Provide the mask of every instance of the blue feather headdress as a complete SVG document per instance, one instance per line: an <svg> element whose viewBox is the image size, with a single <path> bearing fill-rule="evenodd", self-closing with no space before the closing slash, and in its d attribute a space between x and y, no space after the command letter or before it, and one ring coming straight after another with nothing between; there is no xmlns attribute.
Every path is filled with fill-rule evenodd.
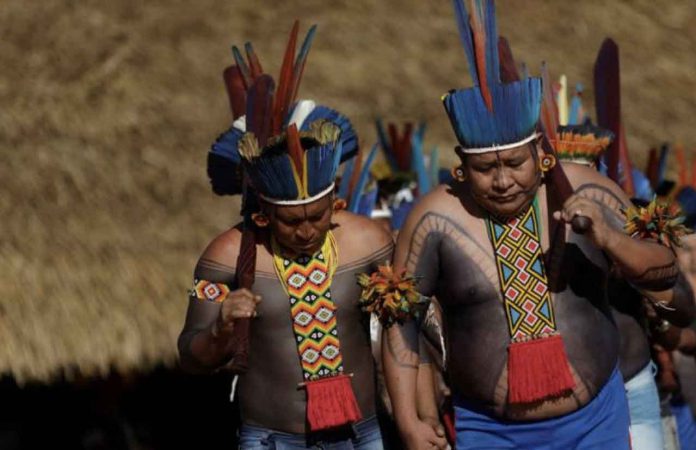
<svg viewBox="0 0 696 450"><path fill-rule="evenodd" d="M341 160L342 150L341 131L338 125L322 118L311 123L308 131L298 131L296 124L290 124L285 132L269 139L267 147L261 148L252 133L245 134L239 141L239 151L244 166L256 191L265 202L281 205L296 205L310 203L333 192L335 176Z"/></svg>
<svg viewBox="0 0 696 450"><path fill-rule="evenodd" d="M357 137L349 121L336 111L324 106L318 106L312 101L295 101L307 58L317 27L311 26L297 52L299 25L296 21L291 31L277 83L272 77L264 72L251 44L244 45L245 58L238 47L231 48L235 64L226 68L223 75L229 98L234 120L233 126L213 143L208 158L208 173L214 191L219 194L251 194L245 187L244 176L248 174L252 187L263 197L284 201L303 201L332 185L337 165L354 153L357 147Z"/></svg>
<svg viewBox="0 0 696 450"><path fill-rule="evenodd" d="M245 116L242 116L234 122L232 127L220 136L211 147L208 157L208 173L214 192L220 195L236 195L242 193L242 158L239 152L239 143L246 130L246 123ZM337 111L324 105L316 105L314 101L308 100L300 100L293 105L285 126L293 124L302 132L309 132L311 124L320 120L328 121L336 125L340 130L339 142L340 146L340 158L339 163L349 160L355 156L358 146L358 137L349 119ZM315 172L311 172L311 179L315 178ZM313 180L312 189L315 184ZM331 176L336 176L334 172Z"/></svg>
<svg viewBox="0 0 696 450"><path fill-rule="evenodd" d="M470 74L474 82L474 87L465 89L451 91L443 97L443 102L455 133L464 153L481 153L512 148L531 141L536 135L536 129L539 118L542 98L542 84L540 78L527 78L507 84L501 83L498 50L498 37L493 0L470 0L472 15L468 14L462 0L453 0L454 8L460 36L469 65Z"/></svg>

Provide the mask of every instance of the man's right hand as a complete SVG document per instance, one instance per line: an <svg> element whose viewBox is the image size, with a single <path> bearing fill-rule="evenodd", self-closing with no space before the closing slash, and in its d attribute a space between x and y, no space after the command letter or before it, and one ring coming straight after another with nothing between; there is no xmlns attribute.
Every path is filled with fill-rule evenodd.
<svg viewBox="0 0 696 450"><path fill-rule="evenodd" d="M441 450L445 450L449 448L445 435L444 429L438 420L432 423L418 420L411 425L402 429L402 437L408 450L431 450L436 449Z"/></svg>
<svg viewBox="0 0 696 450"><path fill-rule="evenodd" d="M236 319L257 317L256 309L257 305L261 300L261 296L253 294L250 290L243 288L229 293L227 297L222 303L218 318L212 329L212 334L216 336L221 333L231 333Z"/></svg>

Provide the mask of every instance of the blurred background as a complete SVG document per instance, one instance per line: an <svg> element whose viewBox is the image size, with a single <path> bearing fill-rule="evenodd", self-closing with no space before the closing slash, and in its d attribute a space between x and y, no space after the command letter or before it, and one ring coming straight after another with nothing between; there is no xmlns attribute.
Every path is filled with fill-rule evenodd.
<svg viewBox="0 0 696 450"><path fill-rule="evenodd" d="M373 120L427 120L426 149L438 146L446 164L454 163L454 138L439 98L449 89L471 86L449 1L383 0L272 0L195 1L4 0L0 13L0 282L0 448L39 448L48 443L64 448L172 448L189 442L196 448L233 448L236 419L225 375L198 377L182 375L176 368L176 338L183 323L193 267L208 240L237 221L238 202L213 196L205 172L206 153L213 140L232 123L221 71L232 62L230 45L252 41L266 71L277 76L292 19L301 19L301 34L314 22L319 26L299 94L340 110L352 120L365 146L375 139ZM696 28L696 2L685 0L581 0L498 0L499 33L509 38L516 60L526 62L532 75L538 75L541 62L547 61L553 78L566 73L570 86L583 82L585 106L593 116L592 66L602 40L611 35L620 47L623 121L633 162L642 169L649 148L667 142L684 144L690 156L696 148Z"/></svg>

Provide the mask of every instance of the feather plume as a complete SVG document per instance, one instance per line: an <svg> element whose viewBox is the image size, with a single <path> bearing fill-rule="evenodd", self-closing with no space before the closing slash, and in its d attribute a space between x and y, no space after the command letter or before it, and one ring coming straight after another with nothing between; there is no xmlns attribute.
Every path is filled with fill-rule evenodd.
<svg viewBox="0 0 696 450"><path fill-rule="evenodd" d="M398 130L395 124L389 124L390 135L392 135L392 127L394 131L392 146L399 166L399 170L403 172L408 172L411 167L412 155L411 157L412 147L413 123L407 122L404 126L403 134L399 135Z"/></svg>
<svg viewBox="0 0 696 450"><path fill-rule="evenodd" d="M489 80L487 72L487 62L488 58L487 49L488 48L486 32L485 10L482 4L482 0L471 0L471 15L470 24L473 35L473 39L476 59L476 67L481 95L489 111L493 111L493 103L491 91L492 86L489 84Z"/></svg>
<svg viewBox="0 0 696 450"><path fill-rule="evenodd" d="M239 153L239 142L244 132L237 128L233 127L220 136L212 146L208 154L207 167L207 172L213 191L218 195L236 195L242 193L242 189L243 173L241 169L241 156Z"/></svg>
<svg viewBox="0 0 696 450"><path fill-rule="evenodd" d="M257 55L256 54L251 43L247 42L245 45L245 49L249 63L250 72L251 78L255 80L258 77L263 73L263 70Z"/></svg>
<svg viewBox="0 0 696 450"><path fill-rule="evenodd" d="M568 125L577 125L581 124L585 122L585 115L582 104L582 98L583 86L581 83L577 83L576 86L575 93L572 98L570 106L570 109L568 121Z"/></svg>
<svg viewBox="0 0 696 450"><path fill-rule="evenodd" d="M498 49L498 36L495 12L495 5L494 0L476 0L481 3L480 9L483 10L487 44L486 47L486 53L487 81L490 88L496 85L500 84L500 67Z"/></svg>
<svg viewBox="0 0 696 450"><path fill-rule="evenodd" d="M361 169L357 182L352 191L351 200L349 206L349 212L357 213L360 199L370 177L370 169L379 147L378 144L374 144L366 160Z"/></svg>
<svg viewBox="0 0 696 450"><path fill-rule="evenodd" d="M243 56L240 51L236 46L232 46L232 52L235 63L239 70L241 74L245 89L249 89L254 80L253 79L249 68Z"/></svg>
<svg viewBox="0 0 696 450"><path fill-rule="evenodd" d="M479 84L474 46L470 22L468 13L464 4L464 0L453 0L453 5L455 12L455 16L460 38L468 63L469 72L474 85L478 86Z"/></svg>
<svg viewBox="0 0 696 450"><path fill-rule="evenodd" d="M434 147L431 152L430 157L430 164L429 168L430 176L430 183L432 187L440 185L440 172L439 151L439 147Z"/></svg>
<svg viewBox="0 0 696 450"><path fill-rule="evenodd" d="M335 164L334 156L340 150L336 148L338 141L332 141L325 144L313 147L305 150L306 166L306 173L312 175L307 177L307 193L310 197L320 192L333 182L335 177L334 162Z"/></svg>
<svg viewBox="0 0 696 450"><path fill-rule="evenodd" d="M607 130L602 129L589 124L575 125L559 126L558 131L558 141L552 143L554 148L559 159L588 164L595 164L600 156L610 144L614 138L613 133Z"/></svg>
<svg viewBox="0 0 696 450"><path fill-rule="evenodd" d="M304 180L303 168L304 164L303 163L304 151L301 144L298 131L295 125L291 124L287 130L287 146L288 154L293 163L297 173L300 177L301 180Z"/></svg>
<svg viewBox="0 0 696 450"><path fill-rule="evenodd" d="M281 130L285 117L289 111L290 104L286 102L290 95L289 93L292 89L294 65L295 51L299 27L299 21L295 21L291 31L281 68L280 75L278 79L278 88L275 100L273 122L272 126L273 134L278 134Z"/></svg>
<svg viewBox="0 0 696 450"><path fill-rule="evenodd" d="M598 54L594 67L595 101L598 125L613 132L616 136L620 136L621 111L619 53L618 47L612 39L605 39ZM615 182L619 183L619 165L620 155L619 138L610 147L607 152L607 175Z"/></svg>
<svg viewBox="0 0 696 450"><path fill-rule="evenodd" d="M317 105L307 116L300 126L301 130L307 130L310 124L319 119L325 119L337 125L340 129L340 144L341 146L339 158L339 163L344 162L354 157L357 151L358 143L358 138L354 129L349 119L338 112L332 109L322 105Z"/></svg>
<svg viewBox="0 0 696 450"><path fill-rule="evenodd" d="M526 80L526 79L530 78L529 73L529 69L526 63L525 62L521 62L520 67L520 75L522 80Z"/></svg>
<svg viewBox="0 0 696 450"><path fill-rule="evenodd" d="M330 121L325 119L317 120L310 124L310 134L322 145L329 143L332 143L338 140L341 132L340 128Z"/></svg>
<svg viewBox="0 0 696 450"><path fill-rule="evenodd" d="M252 161L255 157L256 158L260 156L261 150L258 141L255 136L253 132L246 132L241 138L238 145L239 153L242 157L248 161Z"/></svg>
<svg viewBox="0 0 696 450"><path fill-rule="evenodd" d="M247 131L255 133L259 146L262 148L266 146L268 139L271 135L271 121L274 91L274 82L271 76L264 74L256 79L249 89L247 95L247 103L246 126Z"/></svg>
<svg viewBox="0 0 696 450"><path fill-rule="evenodd" d="M559 81L559 89L557 95L557 100L559 119L559 125L567 125L569 120L568 116L569 114L568 110L567 91L567 78L565 75L561 75Z"/></svg>
<svg viewBox="0 0 696 450"><path fill-rule="evenodd" d="M285 104L290 105L294 103L298 92L300 83L303 73L307 57L313 41L317 26L313 24L310 28L307 33L295 62L293 70L293 77L291 87L289 91L289 95Z"/></svg>
<svg viewBox="0 0 696 450"><path fill-rule="evenodd" d="M618 138L619 142L619 159L621 168L620 181L619 185L629 197L633 197L635 193L635 184L633 178L633 174L632 165L626 144L626 140L623 125L620 125Z"/></svg>
<svg viewBox="0 0 696 450"><path fill-rule="evenodd" d="M514 58L508 41L505 37L501 36L498 39L498 49L500 61L500 78L503 83L510 83L520 80L520 76L516 66Z"/></svg>
<svg viewBox="0 0 696 450"><path fill-rule="evenodd" d="M352 166L352 170L350 175L350 179L348 185L347 195L345 198L348 204L351 205L353 201L356 194L356 186L360 177L363 163L363 154L364 152L362 148L360 148L355 158L354 157L355 162Z"/></svg>
<svg viewBox="0 0 696 450"><path fill-rule="evenodd" d="M387 136L382 120L378 118L376 121L376 126L378 141L382 149L386 159L393 172L399 171L399 167L396 159L394 155L394 151L391 145L390 140Z"/></svg>
<svg viewBox="0 0 696 450"><path fill-rule="evenodd" d="M223 78L231 109L233 118L233 121L245 114L246 110L246 89L242 74L238 67L233 65L234 66L228 66L223 72Z"/></svg>
<svg viewBox="0 0 696 450"><path fill-rule="evenodd" d="M348 200L350 195L350 184L354 167L357 159L357 156L347 161L344 165L344 168L339 187L338 196L344 200Z"/></svg>
<svg viewBox="0 0 696 450"><path fill-rule="evenodd" d="M411 166L413 171L416 174L418 186L418 195L423 195L429 192L431 188L429 174L426 168L423 147L423 137L425 132L426 124L421 122L415 133L412 134L411 143Z"/></svg>
<svg viewBox="0 0 696 450"><path fill-rule="evenodd" d="M552 143L558 141L557 130L559 124L557 107L553 97L552 84L548 70L547 64L543 62L541 71L543 98L541 115L541 119L544 130L548 138Z"/></svg>

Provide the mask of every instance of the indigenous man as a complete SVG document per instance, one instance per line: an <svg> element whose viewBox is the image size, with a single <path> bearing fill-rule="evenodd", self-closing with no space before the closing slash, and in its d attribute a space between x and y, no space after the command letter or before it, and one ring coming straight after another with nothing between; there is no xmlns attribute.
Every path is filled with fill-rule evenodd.
<svg viewBox="0 0 696 450"><path fill-rule="evenodd" d="M643 295L624 280L611 277L608 286L608 296L620 337L619 356L619 368L624 381L629 409L632 450L659 450L663 448L663 438L660 400L655 379L656 367L651 358L651 347L646 327L645 306L642 301ZM608 168L607 173L616 177L616 181L622 180L627 194L637 197L631 201L645 207L654 196L644 175L636 169L630 170L631 166L620 122L615 124L616 134L591 124L587 116L582 124L578 124L579 116L571 114L567 123L558 126L556 136L552 143L557 156L560 160L581 164L596 169L600 155L613 166ZM685 276L681 274L673 290L662 293L662 297L671 295L669 308L657 307L654 314L682 325L688 324L695 316L693 293ZM602 46L595 67L595 80L601 84L606 80L617 80L617 85L612 89L618 89L618 48L614 42L608 39ZM620 106L615 102L616 96L608 95L607 88L597 87L596 105L598 118L608 116L605 112ZM610 152L620 152L627 170L620 170L618 159L604 154L608 147ZM558 111L564 110L564 96L562 91L558 97ZM577 96L572 100L577 109L583 109ZM554 111L542 116L547 120L554 116ZM552 122L544 127L556 126ZM617 110L613 115L620 116ZM547 77L542 81L547 84ZM658 298L655 304L660 305Z"/></svg>
<svg viewBox="0 0 696 450"><path fill-rule="evenodd" d="M621 190L609 180L586 167L555 165L536 131L541 103L541 80L532 78L501 85L493 2L477 0L470 19L463 5L457 0L454 5L475 88L445 94L444 103L461 147L456 148L462 164L455 171L456 183L435 190L414 207L398 239L394 262L396 272L404 268L419 279L418 291L425 296L436 294L443 307L447 344L449 379L454 398L458 450L484 448L629 449L629 420L622 380L617 367L618 337L606 297L605 280L611 267L639 287L665 291L674 285L677 269L673 252L667 246L630 237L622 231L620 209L630 204ZM418 354L416 323L411 321L388 328L384 362L387 380L400 430L410 449L442 444L431 427L419 421L415 413L414 384ZM573 222L576 232L563 224Z"/></svg>
<svg viewBox="0 0 696 450"><path fill-rule="evenodd" d="M655 380L655 366L651 359L651 348L646 327L645 306L642 301L643 295L624 280L609 278L608 296L612 309L612 313L620 334L619 357L619 368L624 381L630 414L630 430L632 450L658 450L663 448L662 420L660 414L660 401ZM583 125L564 125L559 127L554 146L558 159L585 165L594 169L598 158L611 142L611 133L587 123ZM670 299L670 308L656 306L654 315L664 321L669 320L681 326L687 325L694 317L695 311L693 293L685 276L681 272L674 288L659 295ZM658 298L654 304L661 305Z"/></svg>
<svg viewBox="0 0 696 450"><path fill-rule="evenodd" d="M251 80L245 80L247 99L246 121L239 117L236 135L224 137L228 156L234 152L261 205L250 214L255 231L251 249L244 247L248 223L240 224L213 239L198 261L185 325L178 342L182 366L190 371L209 372L227 365L240 354L247 354L246 371L240 376L239 393L241 416L240 445L242 449L271 448L331 448L382 449L382 439L375 415L375 377L366 318L358 307L359 289L355 282L356 275L389 258L393 247L390 235L366 218L336 210L334 200L334 179L343 151L340 127L326 120L313 121L305 132L295 126L312 113L297 106L288 121L294 95L281 95L290 86L296 88L308 41L293 67L297 25L293 30L277 92L272 79L254 67L253 51L250 57L251 68L240 70L251 74ZM240 288L248 274L237 269L250 263L246 255L254 253L251 285ZM247 352L240 352L238 335L245 325L250 327Z"/></svg>

